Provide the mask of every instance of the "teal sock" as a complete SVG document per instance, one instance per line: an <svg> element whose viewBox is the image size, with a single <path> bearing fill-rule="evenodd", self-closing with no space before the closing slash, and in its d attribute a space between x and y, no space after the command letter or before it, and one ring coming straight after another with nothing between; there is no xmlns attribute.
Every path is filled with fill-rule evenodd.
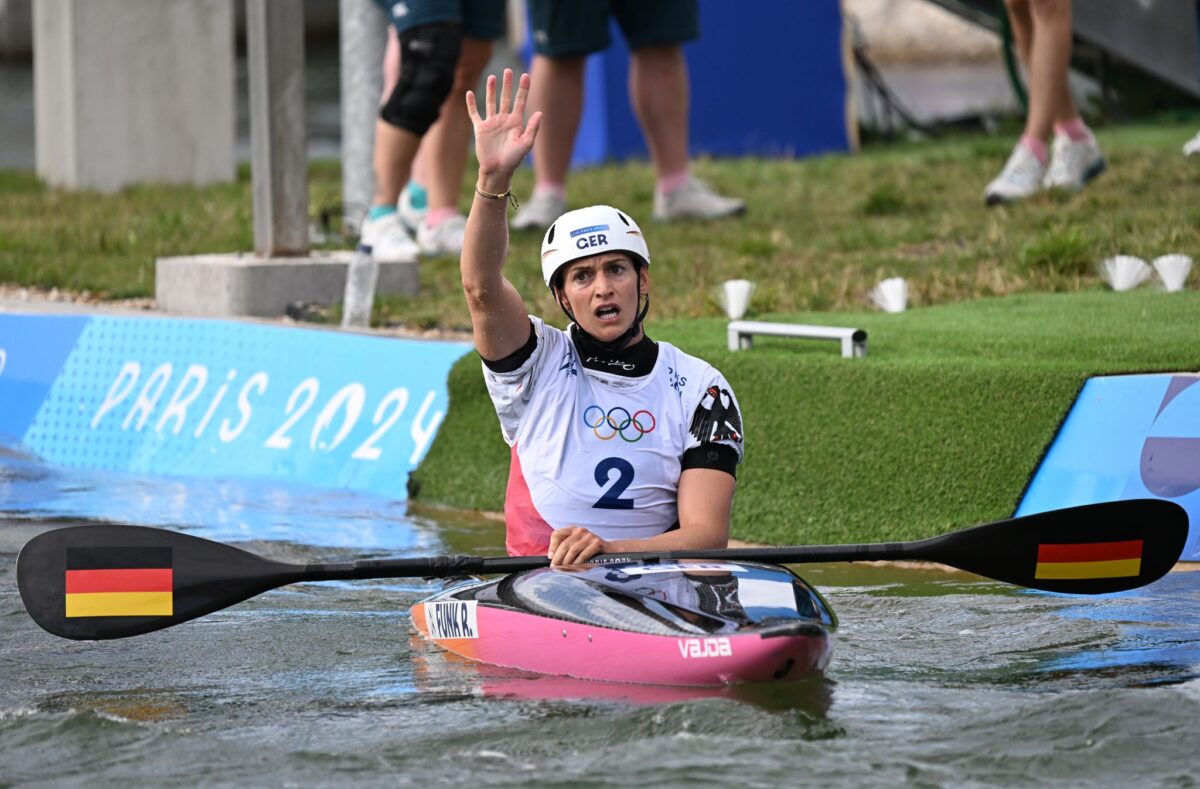
<svg viewBox="0 0 1200 789"><path fill-rule="evenodd" d="M375 205L371 206L368 216L369 220L375 220L380 218L397 212L397 207L394 205Z"/></svg>
<svg viewBox="0 0 1200 789"><path fill-rule="evenodd" d="M427 208L428 200L428 193L425 187L413 181L409 181L407 185L407 189L409 196L409 200L411 207L415 210L423 210Z"/></svg>

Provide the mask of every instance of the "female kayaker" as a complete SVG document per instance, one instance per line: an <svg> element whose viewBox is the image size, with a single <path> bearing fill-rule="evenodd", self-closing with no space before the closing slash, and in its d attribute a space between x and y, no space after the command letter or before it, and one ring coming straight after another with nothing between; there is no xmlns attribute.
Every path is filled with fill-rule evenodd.
<svg viewBox="0 0 1200 789"><path fill-rule="evenodd" d="M528 314L522 297L502 272L508 249L507 213L513 173L532 148L543 114L523 118L530 78L522 74L514 97L512 71L505 70L497 104L497 77L487 77L484 117L480 116L473 92L466 93L479 168L476 192L467 222L460 273L472 321L474 345L483 360L486 383L512 454L505 506L507 551L512 555L547 554L555 565L579 563L601 553L726 547L736 470L743 451L742 421L730 385L714 367L666 343L650 340L642 329L650 292L650 253L637 223L625 213L610 206L593 206L564 214L546 231L541 254L543 279L572 323L565 333Z"/></svg>

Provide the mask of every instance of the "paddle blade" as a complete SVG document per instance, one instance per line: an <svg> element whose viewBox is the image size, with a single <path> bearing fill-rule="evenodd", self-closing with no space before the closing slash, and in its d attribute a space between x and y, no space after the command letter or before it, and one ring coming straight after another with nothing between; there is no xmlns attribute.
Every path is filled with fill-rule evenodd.
<svg viewBox="0 0 1200 789"><path fill-rule="evenodd" d="M970 528L921 542L919 556L1004 582L1047 591L1077 594L1099 594L1133 589L1149 584L1167 574L1180 557L1188 535L1188 515L1180 505L1157 499L1135 499L1054 510Z"/></svg>
<svg viewBox="0 0 1200 789"><path fill-rule="evenodd" d="M44 533L27 542L17 557L17 578L21 597L31 617L48 632L66 638L84 640L122 638L165 628L229 606L270 589L301 579L302 567L270 561L233 547L175 532L144 527L100 524L60 529Z"/></svg>

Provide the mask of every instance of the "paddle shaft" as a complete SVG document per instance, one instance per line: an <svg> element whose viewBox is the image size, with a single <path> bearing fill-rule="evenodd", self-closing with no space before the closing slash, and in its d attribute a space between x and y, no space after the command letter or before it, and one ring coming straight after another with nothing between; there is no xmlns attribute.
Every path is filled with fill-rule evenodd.
<svg viewBox="0 0 1200 789"><path fill-rule="evenodd" d="M939 560L928 551L930 540L916 542L821 546L797 546L772 548L715 549L604 554L591 559L588 564L605 564L633 561L652 563L677 561L684 559L716 561L739 560L778 564L822 562L843 562L901 560ZM405 559L361 560L345 563L314 563L304 566L304 581L418 577L438 578L520 572L550 566L549 558L536 556L502 557L484 557L465 555L440 556Z"/></svg>

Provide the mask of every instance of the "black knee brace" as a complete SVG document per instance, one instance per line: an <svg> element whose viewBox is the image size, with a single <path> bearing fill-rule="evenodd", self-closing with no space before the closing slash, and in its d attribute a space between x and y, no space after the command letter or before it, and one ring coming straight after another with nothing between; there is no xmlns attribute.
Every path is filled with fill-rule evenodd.
<svg viewBox="0 0 1200 789"><path fill-rule="evenodd" d="M440 108L453 86L456 66L461 52L463 34L461 25L453 23L434 23L410 29L400 35L401 63L399 80L391 94L380 110L380 116L386 122L422 137L437 119Z"/></svg>

